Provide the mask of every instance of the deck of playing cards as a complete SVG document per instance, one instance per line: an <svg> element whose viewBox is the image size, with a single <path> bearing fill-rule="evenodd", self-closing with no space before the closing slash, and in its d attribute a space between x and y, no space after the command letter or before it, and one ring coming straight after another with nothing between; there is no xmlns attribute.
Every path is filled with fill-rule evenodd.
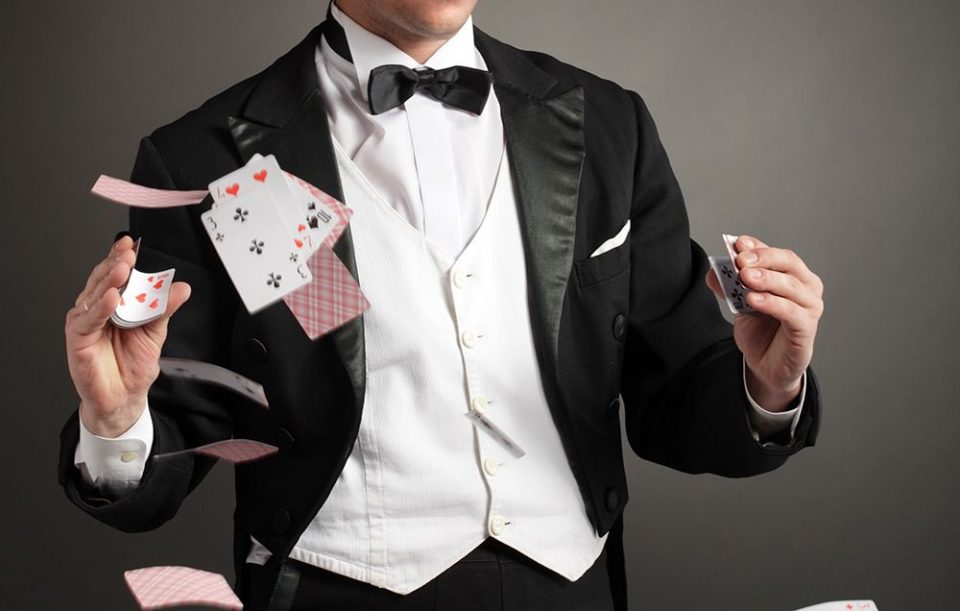
<svg viewBox="0 0 960 611"><path fill-rule="evenodd" d="M726 303L733 314L751 314L755 315L759 313L747 303L746 296L751 290L740 282L739 275L740 270L735 263L737 254L734 245L738 236L726 234L722 234L724 244L728 253L728 256L708 256L709 261L722 286Z"/></svg>
<svg viewBox="0 0 960 611"><path fill-rule="evenodd" d="M305 188L286 177L273 155L263 157L256 155L243 167L211 183L209 189L214 201L213 207L201 217L219 255L247 310L252 314L280 300L286 295L312 282L312 274L307 262L335 225L336 215L325 203L315 198Z"/></svg>
<svg viewBox="0 0 960 611"><path fill-rule="evenodd" d="M170 289L172 284L175 270L171 269L154 273L145 273L133 268L126 284L122 287L119 304L111 316L110 320L115 326L126 329L135 328L145 325L163 316L167 307Z"/></svg>

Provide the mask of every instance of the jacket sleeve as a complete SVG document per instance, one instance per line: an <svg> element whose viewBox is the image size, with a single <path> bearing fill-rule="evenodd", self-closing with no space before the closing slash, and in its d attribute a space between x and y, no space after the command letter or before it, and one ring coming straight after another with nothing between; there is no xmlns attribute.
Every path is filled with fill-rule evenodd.
<svg viewBox="0 0 960 611"><path fill-rule="evenodd" d="M73 462L74 451L79 438L79 424L77 410L69 417L61 432L58 479L70 501L99 521L123 531L138 532L156 528L174 516L184 499L199 483L214 464L212 459L187 454L154 460L155 456L231 437L232 420L219 390L181 382L174 383L162 374L149 390L149 400L154 429L154 442L138 487L118 499L108 498L84 482ZM229 345L229 320L236 301L225 298L233 294L211 270L210 250L204 241L198 218L200 205L165 209L130 208L130 224L133 235L142 239L137 262L138 270L176 269L175 279L190 282L192 296L171 320L162 354L217 363L225 360ZM177 189L160 155L150 138L143 138L131 177L133 183L164 189Z"/></svg>
<svg viewBox="0 0 960 611"><path fill-rule="evenodd" d="M621 384L628 441L640 457L689 473L709 472L732 477L748 476L772 470L783 464L788 456L815 442L820 414L819 386L811 368L807 368L807 393L793 440L786 444L761 443L752 436L748 412L750 406L742 380L742 355L732 338L732 326L722 317L716 298L703 281L710 266L703 250L690 236L684 200L652 118L640 96L631 92L637 115L639 134L631 215L631 294Z"/></svg>

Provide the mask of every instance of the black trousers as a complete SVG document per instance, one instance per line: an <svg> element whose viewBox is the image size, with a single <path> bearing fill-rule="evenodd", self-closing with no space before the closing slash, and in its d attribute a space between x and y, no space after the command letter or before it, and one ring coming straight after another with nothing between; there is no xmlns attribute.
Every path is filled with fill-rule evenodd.
<svg viewBox="0 0 960 611"><path fill-rule="evenodd" d="M263 566L245 564L244 592L239 593L247 611L495 611L612 611L614 607L607 567L607 556L605 548L594 564L576 582L571 582L494 539L489 539L440 575L413 592L403 595L306 564L288 559L284 564L269 562Z"/></svg>

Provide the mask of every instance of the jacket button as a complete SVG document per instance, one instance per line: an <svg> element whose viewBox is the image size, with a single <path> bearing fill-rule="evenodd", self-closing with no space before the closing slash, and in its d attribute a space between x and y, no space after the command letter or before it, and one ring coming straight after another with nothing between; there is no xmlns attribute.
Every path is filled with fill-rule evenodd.
<svg viewBox="0 0 960 611"><path fill-rule="evenodd" d="M261 363L265 362L267 359L267 350L264 344L258 338L251 338L246 341L245 347L249 358L256 362Z"/></svg>
<svg viewBox="0 0 960 611"><path fill-rule="evenodd" d="M618 493L616 489L612 487L608 487L605 492L605 504L607 509L612 512L612 511L616 510L619 504L619 497Z"/></svg>
<svg viewBox="0 0 960 611"><path fill-rule="evenodd" d="M612 329L613 335L616 340L620 340L624 337L626 329L626 316L622 313L618 313L613 320Z"/></svg>
<svg viewBox="0 0 960 611"><path fill-rule="evenodd" d="M290 514L286 509L280 508L274 509L272 528L276 535L283 535L289 527L290 523Z"/></svg>

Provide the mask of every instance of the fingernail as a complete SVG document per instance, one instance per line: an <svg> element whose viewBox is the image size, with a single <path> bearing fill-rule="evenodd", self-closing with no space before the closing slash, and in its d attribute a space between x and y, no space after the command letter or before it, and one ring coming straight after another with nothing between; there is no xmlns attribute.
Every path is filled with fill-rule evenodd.
<svg viewBox="0 0 960 611"><path fill-rule="evenodd" d="M753 269L748 271L748 277L749 277L753 279L759 279L762 274L761 270Z"/></svg>
<svg viewBox="0 0 960 611"><path fill-rule="evenodd" d="M760 303L766 300L766 295L759 293L752 293L754 301L758 303Z"/></svg>
<svg viewBox="0 0 960 611"><path fill-rule="evenodd" d="M748 238L742 238L741 241L742 246L747 249L752 249L755 245L754 241Z"/></svg>
<svg viewBox="0 0 960 611"><path fill-rule="evenodd" d="M752 252L748 252L743 255L743 260L748 264L756 263L758 260L758 256Z"/></svg>

